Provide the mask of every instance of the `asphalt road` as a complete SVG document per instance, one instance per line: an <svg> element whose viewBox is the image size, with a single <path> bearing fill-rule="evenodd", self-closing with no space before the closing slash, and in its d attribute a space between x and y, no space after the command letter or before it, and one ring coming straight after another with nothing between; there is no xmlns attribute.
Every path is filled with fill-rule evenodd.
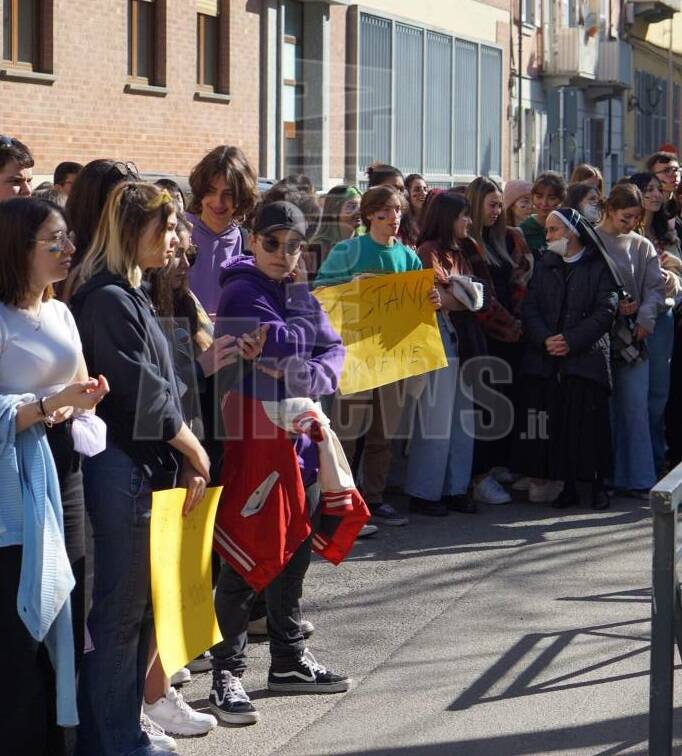
<svg viewBox="0 0 682 756"><path fill-rule="evenodd" d="M646 754L647 728L650 595L650 513L644 502L622 499L605 512L578 509L559 515L549 507L516 502L510 506L483 507L477 515L454 514L445 519L414 516L406 528L384 528L375 539L358 542L350 559L337 568L315 559L307 578L304 597L305 614L318 628L308 644L320 662L353 675L356 687L348 694L321 696L272 696L267 690L268 644L251 644L244 684L263 716L257 725L242 728L222 726L204 738L178 739L180 753L195 756L222 754L300 756L327 754L506 756L512 754ZM183 691L186 699L198 708L206 707L211 673L196 675Z"/></svg>

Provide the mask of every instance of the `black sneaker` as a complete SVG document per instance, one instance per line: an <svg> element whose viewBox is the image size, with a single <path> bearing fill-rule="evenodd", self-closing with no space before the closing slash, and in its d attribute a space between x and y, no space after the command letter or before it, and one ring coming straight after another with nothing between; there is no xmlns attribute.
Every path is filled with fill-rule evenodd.
<svg viewBox="0 0 682 756"><path fill-rule="evenodd" d="M271 668L268 677L268 688L273 691L285 692L316 693L334 693L348 691L352 686L352 680L346 676L335 674L316 662L311 652L306 648L302 657L291 668L277 672Z"/></svg>
<svg viewBox="0 0 682 756"><path fill-rule="evenodd" d="M610 508L610 498L604 489L592 490L591 507L593 510L600 511Z"/></svg>
<svg viewBox="0 0 682 756"><path fill-rule="evenodd" d="M212 712L221 720L230 724L252 724L257 722L260 717L259 713L252 704L242 685L241 678L226 670L214 669L212 688L209 695L209 702Z"/></svg>
<svg viewBox="0 0 682 756"><path fill-rule="evenodd" d="M391 505L387 503L381 503L379 504L370 504L368 505L372 518L372 524L383 524L389 526L405 526L409 522L408 518L402 515Z"/></svg>
<svg viewBox="0 0 682 756"><path fill-rule="evenodd" d="M443 500L448 510L463 513L472 514L477 512L477 505L468 494L462 494L458 495L452 495L446 496Z"/></svg>
<svg viewBox="0 0 682 756"><path fill-rule="evenodd" d="M435 501L412 496L409 503L409 510L412 512L428 516L440 517L447 516L448 512L447 507L440 501Z"/></svg>
<svg viewBox="0 0 682 756"><path fill-rule="evenodd" d="M565 488L554 501L551 505L552 508L560 510L569 508L580 505L580 498L576 489L571 487Z"/></svg>

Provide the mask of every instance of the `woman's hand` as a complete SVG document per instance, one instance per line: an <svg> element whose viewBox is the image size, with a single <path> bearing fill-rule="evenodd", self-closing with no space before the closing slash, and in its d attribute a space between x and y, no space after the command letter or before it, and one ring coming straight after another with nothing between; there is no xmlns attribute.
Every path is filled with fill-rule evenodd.
<svg viewBox="0 0 682 756"><path fill-rule="evenodd" d="M433 286L429 291L428 296L430 302L434 309L435 310L440 310L442 306L442 302L440 293L437 287Z"/></svg>
<svg viewBox="0 0 682 756"><path fill-rule="evenodd" d="M215 339L209 348L197 357L197 361L201 367L203 372L206 377L213 375L223 368L236 362L241 350L239 346L238 341L234 336L227 334Z"/></svg>
<svg viewBox="0 0 682 756"><path fill-rule="evenodd" d="M628 300L624 299L619 302L619 314L623 316L628 316L633 315L637 312L639 305L636 300Z"/></svg>
<svg viewBox="0 0 682 756"><path fill-rule="evenodd" d="M649 331L639 324L636 324L633 330L633 337L635 341L643 341L652 334Z"/></svg>
<svg viewBox="0 0 682 756"><path fill-rule="evenodd" d="M682 273L682 260L674 254L662 251L659 256L660 265L664 269L678 274Z"/></svg>
<svg viewBox="0 0 682 756"><path fill-rule="evenodd" d="M69 419L73 416L74 408L71 406L66 406L58 409L50 413L49 418L52 423L56 425L64 422Z"/></svg>
<svg viewBox="0 0 682 756"><path fill-rule="evenodd" d="M569 353L570 349L563 335L562 334L558 334L545 340L545 346L548 352L551 356L560 357L567 355Z"/></svg>
<svg viewBox="0 0 682 756"><path fill-rule="evenodd" d="M258 358L262 352L270 325L266 324L261 326L255 332L248 334L243 334L237 341L241 356L246 360L252 361Z"/></svg>
<svg viewBox="0 0 682 756"><path fill-rule="evenodd" d="M89 378L85 381L74 382L55 394L44 400L45 409L51 414L69 407L85 410L93 410L96 406L110 391L109 385L106 378L101 375L97 379Z"/></svg>
<svg viewBox="0 0 682 756"><path fill-rule="evenodd" d="M202 475L196 470L187 457L185 457L179 483L181 487L187 489L182 512L183 516L187 516L202 500L206 491L207 483L208 479Z"/></svg>

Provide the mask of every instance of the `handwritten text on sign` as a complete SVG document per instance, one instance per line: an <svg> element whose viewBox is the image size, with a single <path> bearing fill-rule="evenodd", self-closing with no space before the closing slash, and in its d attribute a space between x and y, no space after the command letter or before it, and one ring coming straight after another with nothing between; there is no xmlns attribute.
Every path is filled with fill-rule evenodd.
<svg viewBox="0 0 682 756"><path fill-rule="evenodd" d="M432 269L360 278L345 284L318 289L314 293L328 315L333 326L340 334L347 352L343 373L340 380L340 392L348 395L448 366L434 311L427 295L435 283Z"/></svg>
<svg viewBox="0 0 682 756"><path fill-rule="evenodd" d="M181 515L186 492L184 488L153 492L150 546L152 596L156 635L160 658L166 675L170 676L201 653L222 640L214 610L211 574L211 554L215 516L223 487L208 489L201 503L186 516Z"/></svg>

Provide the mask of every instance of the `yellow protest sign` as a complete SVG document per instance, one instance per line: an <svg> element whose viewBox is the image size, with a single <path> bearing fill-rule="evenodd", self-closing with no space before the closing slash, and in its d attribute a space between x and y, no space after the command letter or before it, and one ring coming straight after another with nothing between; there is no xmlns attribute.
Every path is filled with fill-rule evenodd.
<svg viewBox="0 0 682 756"><path fill-rule="evenodd" d="M214 522L222 487L208 489L201 503L185 517L181 516L186 489L173 489L153 493L150 543L152 596L156 636L160 657L164 671L169 677L199 654L222 640L214 610L211 574L211 556Z"/></svg>
<svg viewBox="0 0 682 756"><path fill-rule="evenodd" d="M347 352L339 387L342 394L352 394L448 366L433 307L428 298L428 293L434 284L434 272L429 269L359 278L345 284L321 288L314 292L327 314L334 328L341 336Z"/></svg>

